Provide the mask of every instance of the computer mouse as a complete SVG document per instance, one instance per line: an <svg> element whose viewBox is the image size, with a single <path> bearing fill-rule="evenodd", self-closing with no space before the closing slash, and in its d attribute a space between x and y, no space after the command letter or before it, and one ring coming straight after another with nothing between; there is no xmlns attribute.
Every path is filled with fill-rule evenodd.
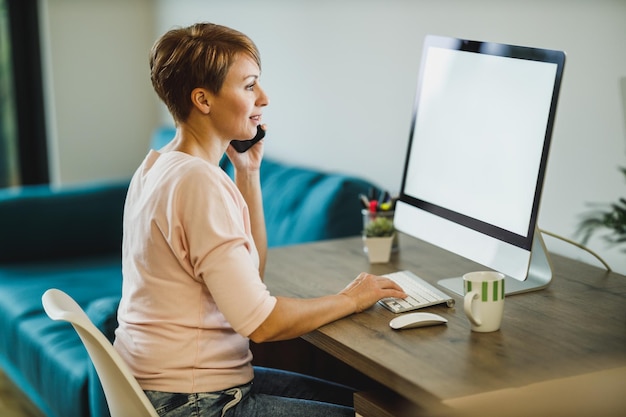
<svg viewBox="0 0 626 417"><path fill-rule="evenodd" d="M413 313L404 314L391 320L389 324L391 328L396 330L438 325L447 323L448 320L441 316L433 313L417 312Z"/></svg>

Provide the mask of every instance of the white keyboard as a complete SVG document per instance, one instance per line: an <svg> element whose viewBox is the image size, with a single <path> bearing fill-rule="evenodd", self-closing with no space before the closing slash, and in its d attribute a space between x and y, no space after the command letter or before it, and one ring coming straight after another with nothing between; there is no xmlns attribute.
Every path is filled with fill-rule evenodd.
<svg viewBox="0 0 626 417"><path fill-rule="evenodd" d="M383 275L390 278L403 288L408 295L407 299L393 298L380 299L379 303L394 313L400 313L439 304L446 303L448 307L454 307L455 300L421 278L417 276L410 271L400 271Z"/></svg>

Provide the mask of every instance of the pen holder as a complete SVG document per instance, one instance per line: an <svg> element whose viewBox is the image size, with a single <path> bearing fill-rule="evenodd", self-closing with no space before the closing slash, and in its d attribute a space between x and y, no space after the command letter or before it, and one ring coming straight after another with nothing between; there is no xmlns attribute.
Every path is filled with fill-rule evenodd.
<svg viewBox="0 0 626 417"><path fill-rule="evenodd" d="M394 214L394 210L386 210L380 211L373 213L366 209L362 209L363 225L363 230L367 230L366 229L369 223L378 217L384 217L389 218L393 223ZM392 244L392 252L396 252L399 250L398 233L395 234ZM363 250L367 253L367 248L365 245Z"/></svg>

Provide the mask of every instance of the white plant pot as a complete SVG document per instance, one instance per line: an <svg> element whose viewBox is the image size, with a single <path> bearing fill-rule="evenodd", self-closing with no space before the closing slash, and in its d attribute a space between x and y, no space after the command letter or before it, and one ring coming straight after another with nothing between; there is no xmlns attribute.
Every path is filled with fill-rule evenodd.
<svg viewBox="0 0 626 417"><path fill-rule="evenodd" d="M366 251L369 259L370 263L385 263L389 262L390 257L392 249L392 245L395 234L394 236L384 237L363 237L364 244L367 249Z"/></svg>

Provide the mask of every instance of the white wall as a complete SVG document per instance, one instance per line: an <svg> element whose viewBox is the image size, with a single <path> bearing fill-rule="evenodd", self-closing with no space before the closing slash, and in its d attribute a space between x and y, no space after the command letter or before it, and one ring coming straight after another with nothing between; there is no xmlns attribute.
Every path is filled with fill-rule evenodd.
<svg viewBox="0 0 626 417"><path fill-rule="evenodd" d="M52 183L57 184L68 184L94 180L112 180L128 178L141 161L148 147L149 134L158 122L158 107L148 76L148 52L154 40L154 3L149 0L40 0L40 17L45 79L46 112Z"/></svg>
<svg viewBox="0 0 626 417"><path fill-rule="evenodd" d="M69 181L97 176L108 177L130 174L143 155L156 112L161 123L170 123L163 106L145 104L150 100L156 103L156 96L150 93L144 47L148 48L157 37L169 28L206 20L241 29L257 43L263 58L262 83L272 101L264 116L270 128L266 142L267 156L300 164L363 176L394 192L399 188L423 37L430 33L482 40L565 50L568 54L539 220L540 227L571 238L588 202L611 202L625 195L625 181L616 168L625 166L626 120L626 3L622 0L436 1L420 0L290 0L176 0L90 1L46 0L52 21L51 39L55 71L55 93L62 179ZM60 61L80 58L75 37L84 38L108 58L102 64L73 67ZM626 274L626 255L597 238L588 244L616 269ZM550 250L595 263L589 255L551 238L545 238ZM95 99L87 103L82 93L65 91L78 78L83 86L99 86ZM123 87L111 92L101 86L103 79L121 80ZM110 41L98 41L97 35L119 40L119 29L127 39L111 48ZM86 161L84 157L100 155L103 161ZM87 140L85 132L100 135L94 140ZM90 59L98 59L98 53L90 52ZM98 13L109 17L101 21Z"/></svg>

